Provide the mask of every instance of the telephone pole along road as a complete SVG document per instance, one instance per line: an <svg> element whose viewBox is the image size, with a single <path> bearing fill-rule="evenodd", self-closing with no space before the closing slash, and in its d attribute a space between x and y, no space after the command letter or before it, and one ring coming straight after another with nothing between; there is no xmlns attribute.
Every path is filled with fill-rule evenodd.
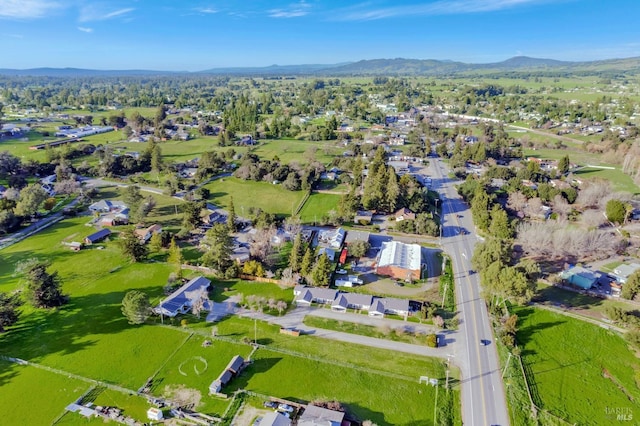
<svg viewBox="0 0 640 426"><path fill-rule="evenodd" d="M448 170L439 159L435 158L431 161L432 189L439 192L442 203L442 248L451 258L457 294L457 305L460 321L457 335L460 345L456 354L456 361L461 369L461 383L462 417L465 425L478 426L500 425L504 426L509 424L508 412L497 351L485 303L481 296L478 274L472 273L471 259L477 239L470 210L458 195L454 186L454 181L447 176Z"/></svg>

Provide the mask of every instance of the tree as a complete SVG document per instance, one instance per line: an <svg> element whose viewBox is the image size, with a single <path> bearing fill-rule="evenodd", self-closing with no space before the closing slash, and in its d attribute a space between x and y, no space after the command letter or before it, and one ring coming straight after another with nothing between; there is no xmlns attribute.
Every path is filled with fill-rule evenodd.
<svg viewBox="0 0 640 426"><path fill-rule="evenodd" d="M636 271L629 276L626 282L622 287L621 296L626 299L633 300L640 291L640 271Z"/></svg>
<svg viewBox="0 0 640 426"><path fill-rule="evenodd" d="M607 202L606 207L606 216L609 221L617 224L621 224L625 222L626 216L627 208L626 204L619 200L615 199L612 199Z"/></svg>
<svg viewBox="0 0 640 426"><path fill-rule="evenodd" d="M479 186L474 193L473 199L471 203L471 209L475 224L477 225L479 229L486 231L490 224L490 205L491 203L489 195L487 194L482 186Z"/></svg>
<svg viewBox="0 0 640 426"><path fill-rule="evenodd" d="M159 145L154 145L153 149L151 153L151 168L153 172L158 173L159 173L162 168L162 154L161 149Z"/></svg>
<svg viewBox="0 0 640 426"><path fill-rule="evenodd" d="M491 211L491 220L489 228L489 233L492 237L500 239L508 239L512 238L513 234L508 218L506 211L496 204Z"/></svg>
<svg viewBox="0 0 640 426"><path fill-rule="evenodd" d="M348 252L351 256L358 257L364 257L369 249L370 249L370 245L368 241L356 241L348 245Z"/></svg>
<svg viewBox="0 0 640 426"><path fill-rule="evenodd" d="M202 258L204 264L217 270L219 274L223 274L230 266L232 261L230 256L233 246L232 240L227 226L222 224L215 224L205 235L204 242L209 248Z"/></svg>
<svg viewBox="0 0 640 426"><path fill-rule="evenodd" d="M174 237L172 238L169 246L168 253L167 262L175 267L176 276L179 278L182 278L182 265L184 261L182 253L180 248L176 242Z"/></svg>
<svg viewBox="0 0 640 426"><path fill-rule="evenodd" d="M332 265L326 254L323 253L318 259L313 268L311 272L311 278L314 285L319 286L328 286L330 281L331 269Z"/></svg>
<svg viewBox="0 0 640 426"><path fill-rule="evenodd" d="M154 252L159 252L162 250L163 246L163 241L162 234L158 232L154 232L151 237L149 241L149 249Z"/></svg>
<svg viewBox="0 0 640 426"><path fill-rule="evenodd" d="M147 248L140 240L131 227L121 232L119 244L123 255L128 258L133 262L139 262L147 258L148 252Z"/></svg>
<svg viewBox="0 0 640 426"><path fill-rule="evenodd" d="M558 164L557 169L559 173L564 175L565 174L569 171L570 164L570 160L568 155L563 156L558 162Z"/></svg>
<svg viewBox="0 0 640 426"><path fill-rule="evenodd" d="M307 247L300 266L300 273L303 277L307 277L311 272L311 270L313 266L313 255L312 250L308 247Z"/></svg>
<svg viewBox="0 0 640 426"><path fill-rule="evenodd" d="M19 311L16 309L21 305L21 301L17 293L12 294L4 293L0 293L0 333L3 333L6 329L8 327L16 323L19 317Z"/></svg>
<svg viewBox="0 0 640 426"><path fill-rule="evenodd" d="M50 263L33 258L18 264L16 270L25 276L27 283L27 298L34 307L39 308L49 308L62 306L68 301L68 297L62 293L62 282L57 272L49 273L47 269Z"/></svg>
<svg viewBox="0 0 640 426"><path fill-rule="evenodd" d="M229 232L234 232L237 230L236 226L236 222L237 216L236 218L235 208L234 204L233 197L230 197L227 219L226 224L227 222L227 227L229 228Z"/></svg>
<svg viewBox="0 0 640 426"><path fill-rule="evenodd" d="M302 258L304 255L303 253L304 247L301 234L297 233L295 236L289 258L289 266L294 273L300 271Z"/></svg>
<svg viewBox="0 0 640 426"><path fill-rule="evenodd" d="M28 217L33 216L38 210L42 204L48 197L47 193L37 184L31 184L21 190L19 199L14 210L15 214L19 216Z"/></svg>
<svg viewBox="0 0 640 426"><path fill-rule="evenodd" d="M201 213L203 206L202 202L189 201L184 203L183 212L183 216L182 225L183 229L188 231L193 229L200 225L201 221Z"/></svg>
<svg viewBox="0 0 640 426"><path fill-rule="evenodd" d="M281 314L282 316L282 312L287 309L287 304L286 302L282 300L278 300L276 303L275 308L278 312L280 316Z"/></svg>
<svg viewBox="0 0 640 426"><path fill-rule="evenodd" d="M134 290L126 293L122 301L121 311L130 324L143 324L151 314L151 306L147 295L140 291Z"/></svg>

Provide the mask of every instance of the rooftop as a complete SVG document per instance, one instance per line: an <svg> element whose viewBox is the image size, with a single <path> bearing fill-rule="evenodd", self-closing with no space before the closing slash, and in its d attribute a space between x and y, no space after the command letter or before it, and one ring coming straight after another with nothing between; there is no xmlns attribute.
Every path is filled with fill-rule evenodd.
<svg viewBox="0 0 640 426"><path fill-rule="evenodd" d="M396 266L404 269L415 270L419 270L421 267L421 246L417 244L407 244L395 241L383 242L378 267L391 266Z"/></svg>

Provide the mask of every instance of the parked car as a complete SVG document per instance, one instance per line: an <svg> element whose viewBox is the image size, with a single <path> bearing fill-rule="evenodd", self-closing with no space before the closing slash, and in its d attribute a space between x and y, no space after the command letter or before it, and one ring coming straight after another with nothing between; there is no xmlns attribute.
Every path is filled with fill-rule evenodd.
<svg viewBox="0 0 640 426"><path fill-rule="evenodd" d="M278 411L282 411L288 413L292 413L294 410L295 409L291 406L287 404L282 403L278 405Z"/></svg>
<svg viewBox="0 0 640 426"><path fill-rule="evenodd" d="M335 271L337 272L335 273L342 275L347 274L347 271L344 269L339 269Z"/></svg>
<svg viewBox="0 0 640 426"><path fill-rule="evenodd" d="M266 401L262 404L267 408L271 408L275 409L279 406L278 405L276 402L272 401Z"/></svg>

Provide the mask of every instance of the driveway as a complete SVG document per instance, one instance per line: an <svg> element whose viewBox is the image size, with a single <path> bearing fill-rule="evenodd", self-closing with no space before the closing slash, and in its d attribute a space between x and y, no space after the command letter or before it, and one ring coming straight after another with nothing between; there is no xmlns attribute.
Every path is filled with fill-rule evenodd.
<svg viewBox="0 0 640 426"><path fill-rule="evenodd" d="M286 328L294 328L301 331L301 333L323 338L372 347L397 351L417 355L445 358L457 352L457 331L443 330L427 325L386 318L379 319L360 314L335 312L324 308L297 307L283 316L276 317L243 309L238 310L237 315L249 318L256 318ZM435 348L376 338L306 326L303 321L307 315L375 326L386 325L393 329L399 328L426 333L436 333L445 335L446 348Z"/></svg>

